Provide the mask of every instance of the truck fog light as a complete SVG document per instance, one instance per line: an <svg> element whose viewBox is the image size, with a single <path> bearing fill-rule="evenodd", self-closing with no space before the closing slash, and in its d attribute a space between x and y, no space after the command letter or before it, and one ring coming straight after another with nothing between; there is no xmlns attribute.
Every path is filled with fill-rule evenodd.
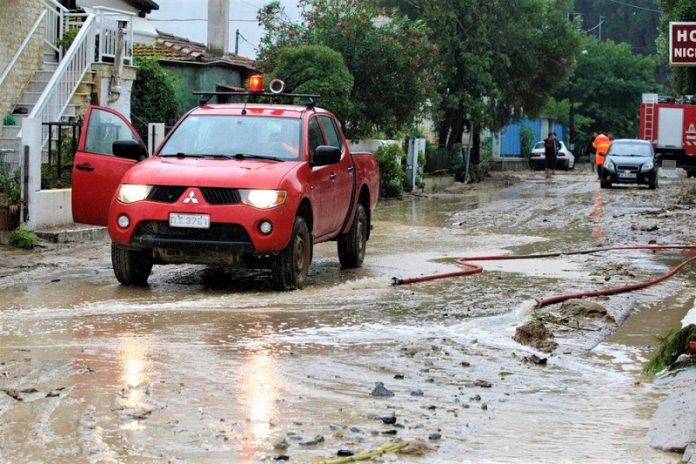
<svg viewBox="0 0 696 464"><path fill-rule="evenodd" d="M272 225L269 221L265 221L260 223L259 228L260 232L264 234L270 234L272 230Z"/></svg>
<svg viewBox="0 0 696 464"><path fill-rule="evenodd" d="M126 215L120 215L119 217L118 215L117 223L119 227L123 228L127 228L130 224L130 220L128 216Z"/></svg>

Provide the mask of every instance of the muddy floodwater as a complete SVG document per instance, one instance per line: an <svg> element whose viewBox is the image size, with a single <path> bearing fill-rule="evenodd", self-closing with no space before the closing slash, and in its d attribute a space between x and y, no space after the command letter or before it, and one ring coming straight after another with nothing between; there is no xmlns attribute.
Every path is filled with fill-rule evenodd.
<svg viewBox="0 0 696 464"><path fill-rule="evenodd" d="M458 270L454 262L460 256L544 253L613 245L694 244L695 207L686 204L682 193L695 186L694 180L667 173L656 191L631 187L602 190L587 167L580 167L546 181L539 172L500 174L477 186L456 185L448 191L381 202L374 214L374 228L362 269L341 271L334 242L317 246L306 290L282 293L272 290L262 273L244 273L198 266L156 266L147 288L120 287L111 270L108 241L49 245L30 253L0 246L0 462L101 463L198 463L315 462L336 457L338 449L361 453L402 439L411 445L400 453L386 453L377 461L417 463L506 462L678 462L681 456L652 449L646 437L650 417L667 390L640 372L656 342L654 336L679 328L679 321L695 305L696 271L693 267L654 288L596 299L612 318L547 324L559 346L549 353L513 341L518 325L558 311L558 304L533 311L526 302L534 298L632 283L665 273L684 259L683 252L611 251L537 259L485 262L482 274L395 287L391 279Z"/></svg>

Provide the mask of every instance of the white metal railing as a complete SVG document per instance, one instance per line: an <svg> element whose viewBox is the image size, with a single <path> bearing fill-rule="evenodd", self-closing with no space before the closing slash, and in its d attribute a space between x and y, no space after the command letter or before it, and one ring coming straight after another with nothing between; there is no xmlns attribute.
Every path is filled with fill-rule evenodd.
<svg viewBox="0 0 696 464"><path fill-rule="evenodd" d="M27 44L42 22L48 18L44 40L61 58L57 68L29 114L29 118L37 118L44 122L55 122L60 120L84 76L94 62L113 62L119 67L123 62L115 63L116 59L132 62L133 28L133 18L135 14L105 7L95 7L96 14L71 13L54 0L44 0L46 7L26 40ZM79 27L79 31L67 51L55 47L55 41L63 36L68 29ZM48 131L44 130L42 144L47 144ZM119 43L123 47L118 50Z"/></svg>
<svg viewBox="0 0 696 464"><path fill-rule="evenodd" d="M54 0L44 0L45 11L47 18L44 34L44 43L61 56L62 51L60 46L56 45L56 41L63 37L65 29L65 24L64 15L70 12L69 10L59 3Z"/></svg>
<svg viewBox="0 0 696 464"><path fill-rule="evenodd" d="M103 63L105 57L110 61L116 60L120 31L122 30L121 26L125 26L125 39L121 53L124 60L132 64L133 32L133 19L136 15L132 13L105 7L94 7L97 17L97 21L99 29L99 42L98 61Z"/></svg>
<svg viewBox="0 0 696 464"><path fill-rule="evenodd" d="M90 68L94 61L95 39L95 19L94 15L88 15L71 46L67 51L29 115L30 118L38 118L43 122L54 122L60 119L85 74ZM47 132L42 140L45 144Z"/></svg>
<svg viewBox="0 0 696 464"><path fill-rule="evenodd" d="M62 47L55 43L62 38L67 31L71 29L79 29L88 15L84 13L73 13L55 0L44 0L44 4L47 17L44 35L44 43L51 49L57 53L59 61L61 60L65 51Z"/></svg>
<svg viewBox="0 0 696 464"><path fill-rule="evenodd" d="M7 77L12 69L26 49L33 36L35 35L37 30L45 19L47 12L43 11L33 25L31 29L17 50L14 55L5 68L0 76L0 87L4 81Z"/></svg>

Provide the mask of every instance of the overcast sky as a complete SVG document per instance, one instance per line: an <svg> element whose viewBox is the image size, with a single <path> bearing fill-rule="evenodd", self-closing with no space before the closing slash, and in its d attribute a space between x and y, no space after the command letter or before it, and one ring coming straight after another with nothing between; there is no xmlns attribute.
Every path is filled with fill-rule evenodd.
<svg viewBox="0 0 696 464"><path fill-rule="evenodd" d="M156 0L159 6L159 10L155 10L147 16L157 30L171 33L197 42L206 43L207 31L207 0ZM239 39L239 54L251 58L255 58L258 44L263 32L256 19L258 9L269 1L265 0L230 0L230 40L229 51L234 53L235 43L235 32L238 28L243 39ZM297 4L297 0L281 0L289 17L296 19L299 15Z"/></svg>

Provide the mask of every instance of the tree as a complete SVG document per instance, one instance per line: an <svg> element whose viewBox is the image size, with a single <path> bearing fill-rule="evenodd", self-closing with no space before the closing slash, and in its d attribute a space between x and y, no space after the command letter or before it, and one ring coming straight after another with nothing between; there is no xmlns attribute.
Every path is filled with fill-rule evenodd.
<svg viewBox="0 0 696 464"><path fill-rule="evenodd" d="M607 2L607 0L575 0L574 13L582 19L582 28L590 35L602 40L612 40L617 43L625 42L629 43L633 52L644 55L656 53L656 41L660 16L658 8L659 0L633 0L621 2Z"/></svg>
<svg viewBox="0 0 696 464"><path fill-rule="evenodd" d="M669 63L669 52L668 48L669 40L669 23L675 21L696 21L696 3L692 0L661 0L660 3L663 14L661 19L660 30L660 35L658 39L658 52L662 62ZM670 82L675 93L679 95L692 95L696 93L696 68L692 67L671 67L670 72Z"/></svg>
<svg viewBox="0 0 696 464"><path fill-rule="evenodd" d="M437 106L437 116L439 145L448 147L461 142L463 133L468 130L472 135L472 163L478 163L480 142L478 137L481 127L497 128L525 113L537 114L553 90L565 81L573 64L573 58L579 39L577 24L568 21L566 13L571 11L571 2L567 0L492 0L485 2L477 0L388 0L409 14L426 22L432 31L431 40L436 43L440 51L439 93L441 97Z"/></svg>
<svg viewBox="0 0 696 464"><path fill-rule="evenodd" d="M362 0L300 0L302 19L297 22L289 21L277 0L263 7L259 12L259 21L266 31L260 42L258 57L264 70L274 69L279 51L285 47L295 47L301 45L324 45L340 53L354 80L351 96L352 108L342 118L348 137L360 138L376 130L385 131L389 136L412 125L415 118L423 113L426 102L433 92L433 60L438 50L428 42L426 25L420 21L413 21L394 11L389 12L378 9Z"/></svg>
<svg viewBox="0 0 696 464"><path fill-rule="evenodd" d="M176 78L161 67L155 58L136 58L135 63L138 68L136 78L133 83L131 96L132 106L131 112L134 125L143 139L147 129L147 124L151 122L162 122L167 126L173 125L180 116L180 109L178 100L176 96Z"/></svg>
<svg viewBox="0 0 696 464"><path fill-rule="evenodd" d="M312 45L296 46L276 49L275 66L269 74L269 79L278 78L286 82L288 92L299 93L318 93L321 97L321 106L331 111L341 120L350 115L353 107L350 97L353 86L353 77L344 62L341 54L325 46Z"/></svg>
<svg viewBox="0 0 696 464"><path fill-rule="evenodd" d="M637 115L642 92L656 92L658 85L655 79L656 60L654 56L643 56L632 53L630 44L625 43L617 44L611 41L600 42L593 37L586 37L583 41L576 57L577 63L571 78L571 83L556 94L556 98L569 98L574 103L573 108L577 116L578 144L586 146L592 130L611 130L616 137L635 137L637 132Z"/></svg>

